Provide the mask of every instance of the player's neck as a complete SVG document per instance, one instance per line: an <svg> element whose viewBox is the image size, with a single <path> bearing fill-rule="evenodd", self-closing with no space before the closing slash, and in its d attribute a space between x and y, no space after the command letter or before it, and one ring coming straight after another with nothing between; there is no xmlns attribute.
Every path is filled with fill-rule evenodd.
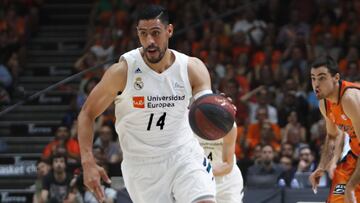
<svg viewBox="0 0 360 203"><path fill-rule="evenodd" d="M339 98L339 94L340 88L339 83L336 83L335 86L334 91L327 97L327 101L328 100L332 103L336 104L340 101L338 101L340 97Z"/></svg>
<svg viewBox="0 0 360 203"><path fill-rule="evenodd" d="M167 49L162 59L157 63L151 63L145 59L147 58L145 57L144 56L144 60L149 67L155 71L159 73L161 73L163 72L170 67L173 63L175 59L175 57L170 50L171 49Z"/></svg>

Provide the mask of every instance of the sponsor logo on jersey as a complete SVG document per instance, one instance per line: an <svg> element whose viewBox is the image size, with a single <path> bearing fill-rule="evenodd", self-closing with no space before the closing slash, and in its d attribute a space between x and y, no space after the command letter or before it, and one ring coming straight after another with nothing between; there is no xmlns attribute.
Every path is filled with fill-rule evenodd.
<svg viewBox="0 0 360 203"><path fill-rule="evenodd" d="M147 96L147 101L148 101L146 105L147 108L168 108L175 107L175 103L178 101L184 101L185 99L185 95L179 96L181 95L171 95L169 96Z"/></svg>
<svg viewBox="0 0 360 203"><path fill-rule="evenodd" d="M178 95L172 95L170 96L147 96L145 102L145 96L134 96L132 97L133 101L133 107L136 108L145 108L145 107L150 109L159 108L168 108L175 107L177 101L184 101L185 99L185 95L180 96Z"/></svg>
<svg viewBox="0 0 360 203"><path fill-rule="evenodd" d="M145 108L145 97L143 96L133 96L133 107L136 108Z"/></svg>
<svg viewBox="0 0 360 203"><path fill-rule="evenodd" d="M174 83L174 88L177 89L184 89L184 85L177 82Z"/></svg>
<svg viewBox="0 0 360 203"><path fill-rule="evenodd" d="M333 194L342 194L342 196L345 192L345 184L340 184L336 185L334 189Z"/></svg>
<svg viewBox="0 0 360 203"><path fill-rule="evenodd" d="M141 78L142 77L137 77L135 80L134 84L134 88L137 90L141 90L144 86L144 84Z"/></svg>
<svg viewBox="0 0 360 203"><path fill-rule="evenodd" d="M141 69L139 67L135 70L135 74L142 73Z"/></svg>

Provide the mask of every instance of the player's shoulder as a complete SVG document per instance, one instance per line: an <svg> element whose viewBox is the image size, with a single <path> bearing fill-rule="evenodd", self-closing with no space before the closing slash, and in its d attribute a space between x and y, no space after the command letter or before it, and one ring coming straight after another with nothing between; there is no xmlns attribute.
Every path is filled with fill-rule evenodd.
<svg viewBox="0 0 360 203"><path fill-rule="evenodd" d="M106 74L110 74L113 75L111 74L119 75L117 74L123 75L127 76L126 75L128 67L128 65L126 61L127 60L121 59L116 63L115 63L108 68L106 72L108 73Z"/></svg>
<svg viewBox="0 0 360 203"><path fill-rule="evenodd" d="M358 88L348 88L344 93L341 98L341 103L346 105L347 104L359 104L360 102L360 92Z"/></svg>
<svg viewBox="0 0 360 203"><path fill-rule="evenodd" d="M188 62L189 60L189 65L204 65L204 64L199 58L191 56L189 56Z"/></svg>

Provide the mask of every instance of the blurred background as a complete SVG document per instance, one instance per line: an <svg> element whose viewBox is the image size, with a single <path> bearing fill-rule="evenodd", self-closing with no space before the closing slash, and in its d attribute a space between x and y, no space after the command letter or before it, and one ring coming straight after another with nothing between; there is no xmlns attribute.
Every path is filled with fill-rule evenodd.
<svg viewBox="0 0 360 203"><path fill-rule="evenodd" d="M91 202L93 197L81 185L80 153L77 138L77 115L92 88L98 83L104 71L124 53L139 46L136 33L135 13L148 3L158 3L169 9L171 22L175 28L175 34L171 40L170 47L203 60L211 74L214 92L223 92L232 97L237 109L238 138L236 148L237 162L245 181L245 202L270 202L325 201L329 188L329 176L323 177L318 195L314 196L306 177L317 167L322 144L326 134L324 121L319 113L317 99L311 88L309 73L309 64L317 56L329 53L338 63L342 79L355 82L360 81L359 63L360 33L360 0L257 0L253 1L241 0L195 0L189 1L169 0L0 0L0 112L16 104L11 111L0 113L0 202L38 202L37 198L44 185L43 179L49 173L66 173L69 179L61 188L66 191L57 196L59 201L80 202ZM108 202L129 202L121 177L120 167L122 155L113 126L114 120L113 104L96 120L94 150L98 163L106 167L115 184L108 186ZM65 163L57 168L55 158L60 159L65 154ZM52 85L76 73L71 80ZM47 91L38 92L51 86Z"/></svg>

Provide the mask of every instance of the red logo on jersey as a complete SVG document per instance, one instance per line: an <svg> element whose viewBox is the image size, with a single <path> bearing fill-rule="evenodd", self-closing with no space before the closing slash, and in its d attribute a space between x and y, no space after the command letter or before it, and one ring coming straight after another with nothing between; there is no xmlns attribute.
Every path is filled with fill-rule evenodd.
<svg viewBox="0 0 360 203"><path fill-rule="evenodd" d="M133 99L133 107L136 108L145 108L145 101L144 96L134 96Z"/></svg>

